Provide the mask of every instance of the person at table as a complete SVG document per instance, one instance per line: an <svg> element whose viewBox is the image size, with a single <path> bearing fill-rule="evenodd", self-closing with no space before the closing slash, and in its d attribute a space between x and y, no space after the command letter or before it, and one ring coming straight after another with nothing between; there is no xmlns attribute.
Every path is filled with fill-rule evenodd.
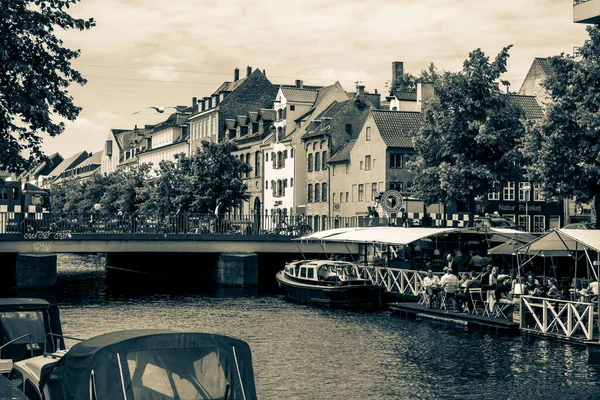
<svg viewBox="0 0 600 400"><path fill-rule="evenodd" d="M470 293L470 289L475 288L481 288L481 281L478 279L476 279L476 271L471 271L467 276L466 280L460 284L461 291L456 294L457 305L460 311L462 309L462 305L466 302L469 312L472 312L474 306L471 299Z"/></svg>
<svg viewBox="0 0 600 400"><path fill-rule="evenodd" d="M432 270L428 268L427 275L423 280L423 285L425 289L424 296L426 296L426 300L427 308L431 308L432 301L437 295L441 289L441 284L440 280L438 276L434 275Z"/></svg>
<svg viewBox="0 0 600 400"><path fill-rule="evenodd" d="M537 297L547 297L546 293L542 284L537 284L534 289L533 292L529 292L530 295Z"/></svg>
<svg viewBox="0 0 600 400"><path fill-rule="evenodd" d="M599 288L599 284L597 280L594 277L590 278L590 282L588 285L588 294L590 297L590 302L594 302L594 303L598 301Z"/></svg>
<svg viewBox="0 0 600 400"><path fill-rule="evenodd" d="M482 274L481 281L483 286L489 286L490 276L490 275L492 271L492 265L488 263L487 267L483 267L482 270Z"/></svg>
<svg viewBox="0 0 600 400"><path fill-rule="evenodd" d="M562 294L560 290L557 285L557 283L555 279L550 279L550 288L548 289L547 296L551 298L558 299L562 298Z"/></svg>
<svg viewBox="0 0 600 400"><path fill-rule="evenodd" d="M535 277L533 273L529 270L528 275L525 284L527 288L529 294L532 294L540 283Z"/></svg>
<svg viewBox="0 0 600 400"><path fill-rule="evenodd" d="M499 277L498 269L495 265L494 268L493 266L489 275L489 286L494 286L494 287L498 285L498 275Z"/></svg>
<svg viewBox="0 0 600 400"><path fill-rule="evenodd" d="M502 304L508 305L510 306L506 313L510 319L509 313L512 313L514 307L519 301L519 296L511 296L511 288L512 284L509 276L506 276L503 281L499 283L494 291L494 297L497 303Z"/></svg>
<svg viewBox="0 0 600 400"><path fill-rule="evenodd" d="M447 267L445 275L442 276L441 281L440 280L442 289L446 292L446 296L454 296L459 288L459 280L450 267Z"/></svg>

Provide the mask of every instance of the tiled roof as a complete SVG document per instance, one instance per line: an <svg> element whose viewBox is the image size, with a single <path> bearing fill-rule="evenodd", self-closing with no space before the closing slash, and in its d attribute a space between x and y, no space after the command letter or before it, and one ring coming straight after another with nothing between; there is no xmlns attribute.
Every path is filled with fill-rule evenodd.
<svg viewBox="0 0 600 400"><path fill-rule="evenodd" d="M329 163L333 163L346 162L350 160L350 154L356 142L355 138L354 140L350 140L345 143L338 151L337 153L332 156L329 160Z"/></svg>
<svg viewBox="0 0 600 400"><path fill-rule="evenodd" d="M416 91L403 91L397 90L399 91L394 91L394 95L398 100L405 101L416 101L417 99L417 95Z"/></svg>
<svg viewBox="0 0 600 400"><path fill-rule="evenodd" d="M379 110L371 110L375 123L382 138L388 147L414 147L410 136L410 132L419 128L422 121L422 114L418 112L395 111Z"/></svg>
<svg viewBox="0 0 600 400"><path fill-rule="evenodd" d="M258 122L258 112L254 111L252 111L248 113L248 116L251 122L254 123Z"/></svg>
<svg viewBox="0 0 600 400"><path fill-rule="evenodd" d="M544 58L536 57L535 59L544 73L548 76L552 74L552 68L551 66L548 58Z"/></svg>
<svg viewBox="0 0 600 400"><path fill-rule="evenodd" d="M59 176L63 172L76 166L83 160L87 159L88 155L87 151L81 151L68 158L63 160L51 173L51 176Z"/></svg>
<svg viewBox="0 0 600 400"><path fill-rule="evenodd" d="M77 167L83 167L83 166L96 164L99 165L101 164L102 154L102 150L98 150L100 151L95 152L89 157L76 166Z"/></svg>
<svg viewBox="0 0 600 400"><path fill-rule="evenodd" d="M277 114L275 110L273 109L260 109L260 111L259 111L263 120L270 121L275 121L277 117Z"/></svg>
<svg viewBox="0 0 600 400"><path fill-rule="evenodd" d="M336 84L325 87L319 89L318 92L317 96L315 100L315 104L318 104L322 99L326 97L326 96L332 89L335 85Z"/></svg>
<svg viewBox="0 0 600 400"><path fill-rule="evenodd" d="M324 110L320 114L314 118L314 121L319 121L325 118L332 118L344 108L348 104L353 100L347 100L340 102L334 101ZM327 128L327 124L320 124L317 128L311 131L307 129L306 133L302 137L303 141L304 140L324 134Z"/></svg>
<svg viewBox="0 0 600 400"><path fill-rule="evenodd" d="M514 94L510 94L509 99L518 105L523 109L526 119L538 119L544 117L543 111L537 100L535 96L531 96Z"/></svg>
<svg viewBox="0 0 600 400"><path fill-rule="evenodd" d="M283 94L288 102L297 102L310 103L314 103L317 97L317 91L315 90L282 87L281 89Z"/></svg>
<svg viewBox="0 0 600 400"><path fill-rule="evenodd" d="M310 115L315 111L315 108L312 108L297 118L296 117L295 122L301 121Z"/></svg>
<svg viewBox="0 0 600 400"><path fill-rule="evenodd" d="M223 92L231 92L237 88L247 77L238 80L234 82L230 82L228 81L224 82L213 92L211 96Z"/></svg>
<svg viewBox="0 0 600 400"><path fill-rule="evenodd" d="M183 125L186 121L190 114L185 112L184 113L176 112L169 116L166 120L156 125L152 128L152 132L154 132L171 127L177 127Z"/></svg>

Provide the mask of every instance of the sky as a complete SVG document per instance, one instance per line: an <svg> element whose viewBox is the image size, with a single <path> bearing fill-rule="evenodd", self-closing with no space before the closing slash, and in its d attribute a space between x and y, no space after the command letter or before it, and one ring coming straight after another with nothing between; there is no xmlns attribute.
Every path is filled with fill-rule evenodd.
<svg viewBox="0 0 600 400"><path fill-rule="evenodd" d="M588 36L584 25L572 23L572 0L353 0L345 2L326 0L260 0L82 0L69 11L78 18L95 18L96 26L88 31L71 31L57 32L68 48L81 50L81 55L72 64L89 81L85 86L73 85L68 89L75 103L83 109L75 123L68 122L64 133L54 138L44 138L43 150L48 154L58 152L65 158L83 150L94 153L101 150L111 128L130 129L160 122L168 116L146 108L191 105L192 98L210 95L223 81L233 81L234 69L238 67L242 78L248 66L264 70L273 84L292 84L299 78L307 85L329 85L339 81L346 90L354 92L357 80L370 92L377 90L386 96L394 61L403 61L405 71L417 75L432 63L440 70L459 71L470 51L480 48L492 59L507 45L512 45L507 72L502 78L511 82L511 91L518 91L534 58L573 53L573 46L581 46Z"/></svg>

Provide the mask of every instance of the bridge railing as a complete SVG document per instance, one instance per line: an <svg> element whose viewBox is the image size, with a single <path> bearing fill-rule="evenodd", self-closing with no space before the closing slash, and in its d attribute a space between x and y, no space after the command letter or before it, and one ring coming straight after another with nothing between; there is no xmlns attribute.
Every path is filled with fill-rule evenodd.
<svg viewBox="0 0 600 400"><path fill-rule="evenodd" d="M595 311L595 305L591 303L559 300L529 296L521 296L520 311L520 328L523 330L547 334L558 337L569 338L584 336L587 340L592 340L594 333L594 329L597 322L597 314Z"/></svg>
<svg viewBox="0 0 600 400"><path fill-rule="evenodd" d="M58 232L87 234L98 233L124 234L129 233L207 234L262 235L286 235L299 236L326 229L344 227L375 226L388 225L387 219L372 219L353 217L338 217L291 215L247 215L181 214L168 214L148 215L137 213L107 213L103 212L83 213L12 213L0 213L0 233Z"/></svg>

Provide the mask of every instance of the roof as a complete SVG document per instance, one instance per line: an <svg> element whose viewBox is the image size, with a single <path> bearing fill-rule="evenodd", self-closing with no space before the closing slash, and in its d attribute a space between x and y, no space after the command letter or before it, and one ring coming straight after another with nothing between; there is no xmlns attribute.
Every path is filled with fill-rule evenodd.
<svg viewBox="0 0 600 400"><path fill-rule="evenodd" d="M344 144L338 151L338 152L331 157L329 161L329 163L334 163L345 162L350 160L350 154L356 142L355 138L354 140L350 140L345 143Z"/></svg>
<svg viewBox="0 0 600 400"><path fill-rule="evenodd" d="M303 120L310 115L315 111L315 109L314 107L312 108L297 118L296 117L295 122L301 121Z"/></svg>
<svg viewBox="0 0 600 400"><path fill-rule="evenodd" d="M306 89L294 88L282 87L281 90L286 99L288 103L293 102L314 103L316 99L318 94L317 90Z"/></svg>
<svg viewBox="0 0 600 400"><path fill-rule="evenodd" d="M178 127L185 124L186 121L190 114L186 112L181 113L179 112L175 112L169 116L166 120L158 124L154 125L152 129L149 133L155 132L164 129L171 127Z"/></svg>
<svg viewBox="0 0 600 400"><path fill-rule="evenodd" d="M388 147L404 147L408 148L413 147L412 140L410 136L410 132L419 128L422 122L422 114L418 112L379 110L370 110L382 139Z"/></svg>
<svg viewBox="0 0 600 400"><path fill-rule="evenodd" d="M417 101L417 92L415 91L402 91L398 90L393 92L394 96L399 100L406 101Z"/></svg>
<svg viewBox="0 0 600 400"><path fill-rule="evenodd" d="M102 155L102 151L97 151L90 156L75 167L81 167L89 165L97 164L100 165L101 163Z"/></svg>
<svg viewBox="0 0 600 400"><path fill-rule="evenodd" d="M527 251L529 254L551 250L567 250L573 252L577 250L581 251L585 248L600 251L600 230L572 229L560 229L552 231L520 248L519 253Z"/></svg>
<svg viewBox="0 0 600 400"><path fill-rule="evenodd" d="M348 104L353 100L350 99L343 102L334 101L324 110L312 120L318 121L324 118L332 118L344 108ZM320 124L317 128L311 131L307 128L306 133L302 137L304 140L324 134L324 131L327 125Z"/></svg>
<svg viewBox="0 0 600 400"><path fill-rule="evenodd" d="M85 150L80 152L76 153L70 157L65 159L51 172L51 176L58 176L66 170L71 169L78 165L82 160L88 159L88 154Z"/></svg>
<svg viewBox="0 0 600 400"><path fill-rule="evenodd" d="M259 110L260 115L263 120L271 121L275 121L277 117L277 112L273 109L264 109L264 108Z"/></svg>
<svg viewBox="0 0 600 400"><path fill-rule="evenodd" d="M544 114L542 108L538 102L535 96L522 95L516 94L509 94L509 99L522 108L526 119L536 119L543 118Z"/></svg>
<svg viewBox="0 0 600 400"><path fill-rule="evenodd" d="M34 309L47 308L51 305L45 300L37 298L0 298L0 311L13 310L30 309Z"/></svg>
<svg viewBox="0 0 600 400"><path fill-rule="evenodd" d="M536 57L535 60L546 75L548 76L552 74L552 68L548 58L544 58Z"/></svg>

